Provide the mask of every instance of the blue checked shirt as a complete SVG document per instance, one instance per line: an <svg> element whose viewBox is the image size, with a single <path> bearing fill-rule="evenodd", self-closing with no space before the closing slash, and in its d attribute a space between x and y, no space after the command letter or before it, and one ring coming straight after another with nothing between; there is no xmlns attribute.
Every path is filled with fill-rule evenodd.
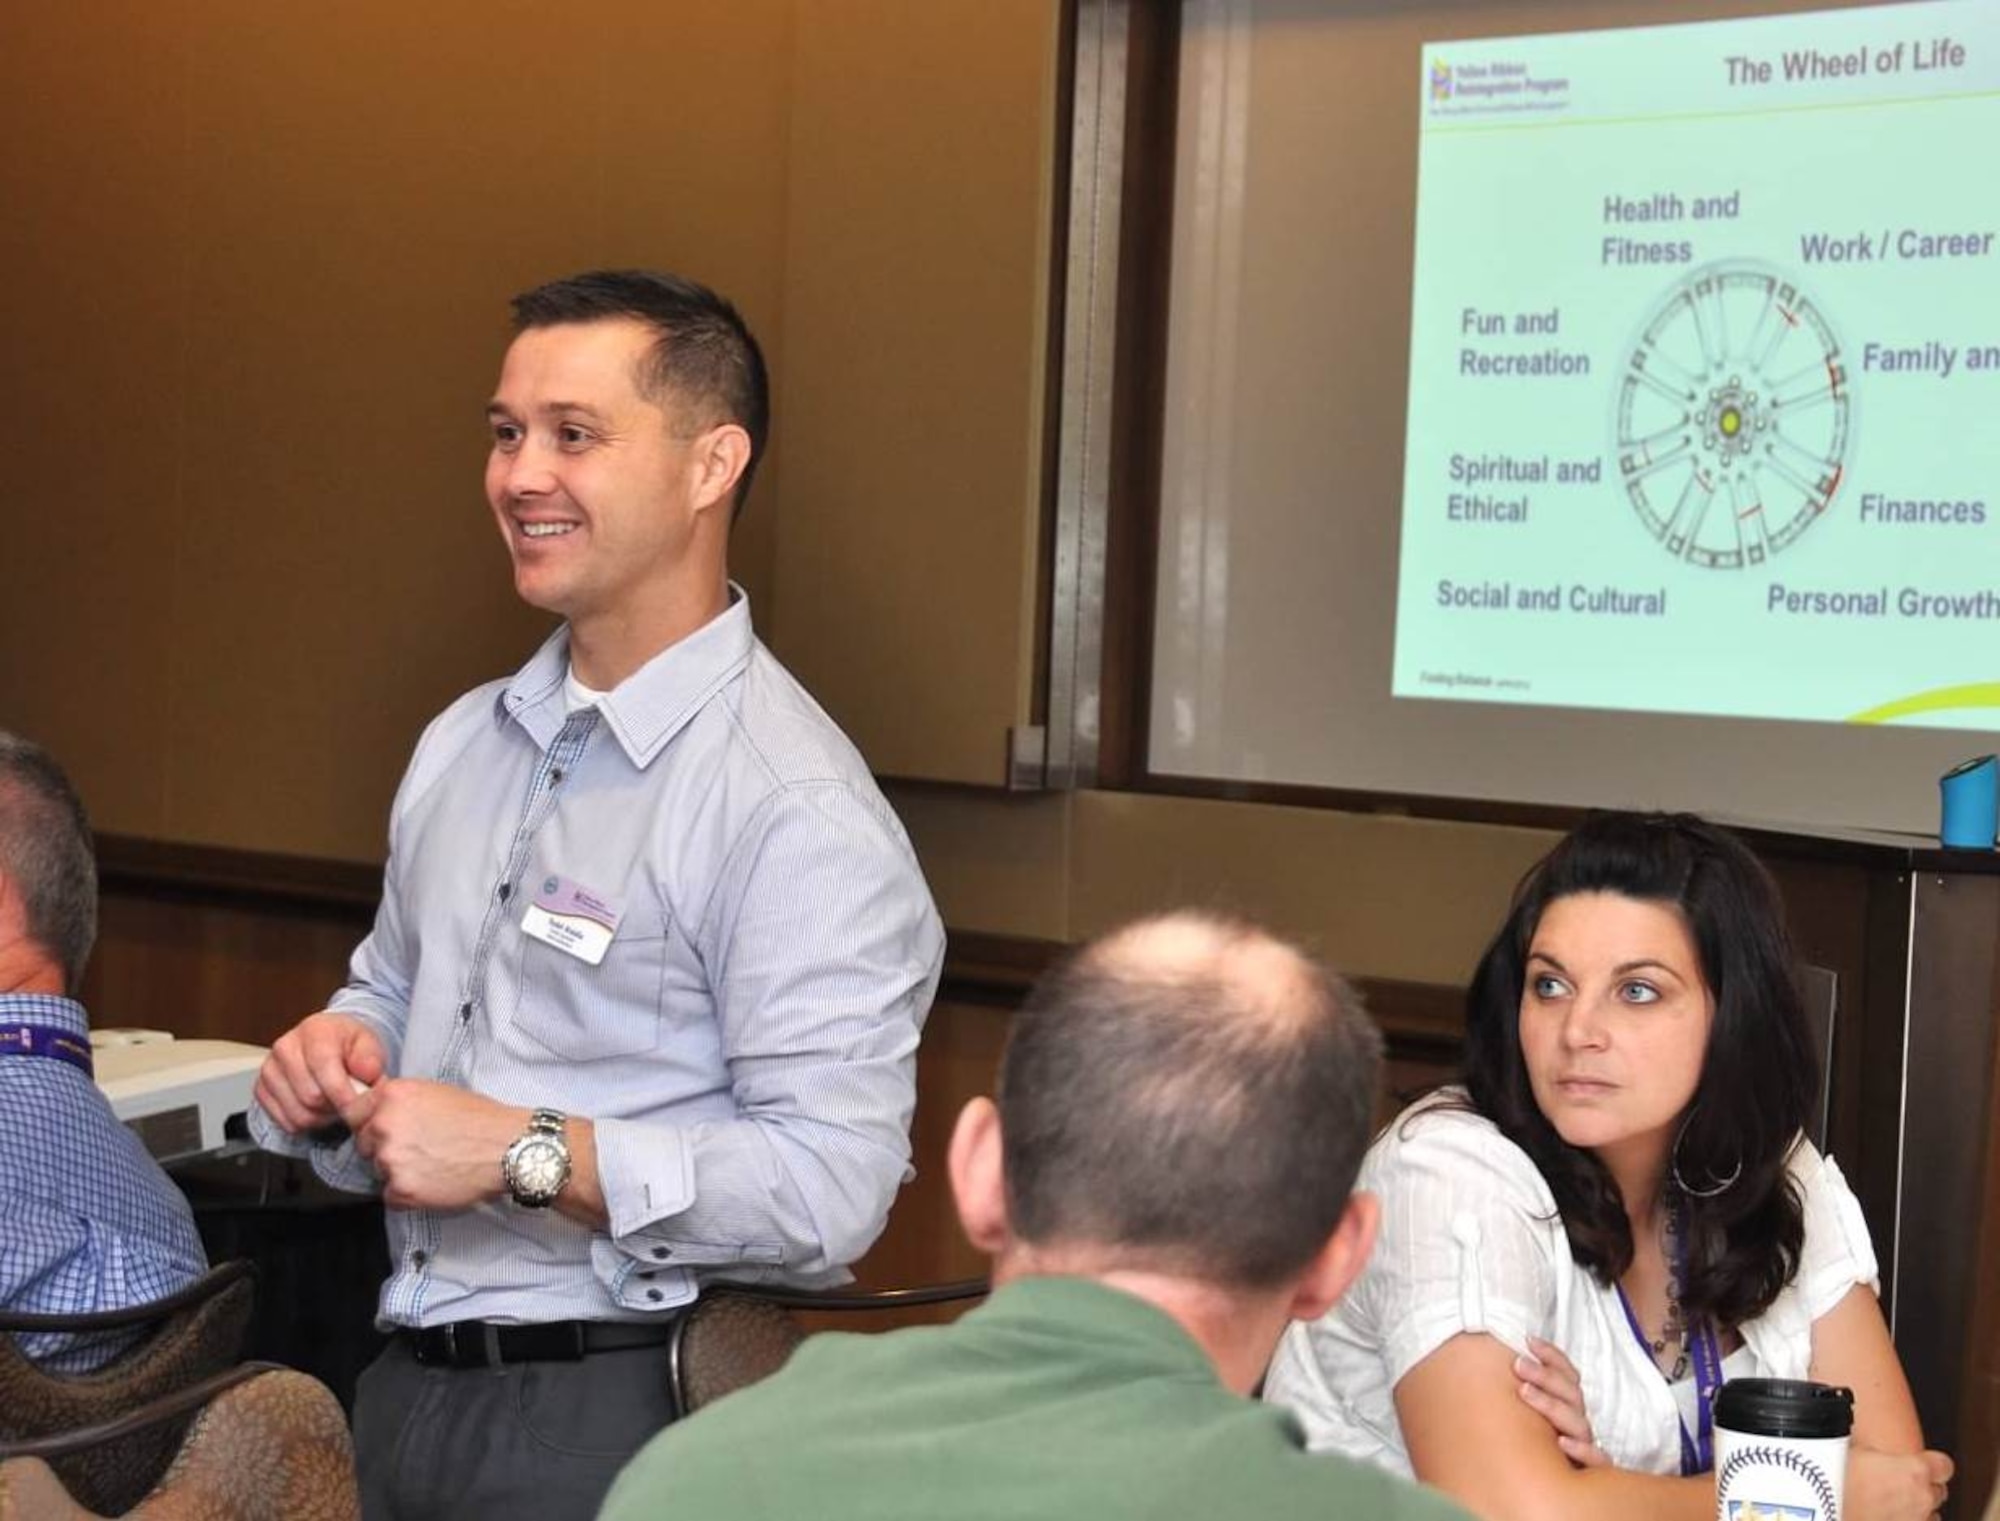
<svg viewBox="0 0 2000 1521"><path fill-rule="evenodd" d="M472 691L435 720L420 741L394 804L383 904L331 1007L365 1019L382 1037L392 1073L457 1084L511 1105L548 1107L593 1120L609 1231L502 1200L463 1211L389 1211L390 1275L379 1305L383 1325L419 1326L461 1320L637 1319L689 1302L707 1277L834 1283L879 1233L909 1164L915 1049L942 964L943 932L907 838L850 742L754 636L741 592L726 612L643 667L593 708L566 711L567 633L559 630L511 680ZM523 915L560 883L582 889L621 910L608 950L597 966L528 935ZM271 1149L312 1153L317 1171L336 1186L366 1190L378 1182L350 1143L314 1146L285 1135L259 1109L252 1132Z"/></svg>
<svg viewBox="0 0 2000 1521"><path fill-rule="evenodd" d="M0 1055L0 1284L0 1304L10 1311L44 1314L88 1313L153 1302L185 1287L206 1272L207 1264L188 1203L82 1070L46 1056ZM121 1350L130 1337L90 1338L38 1333L19 1338L28 1357L56 1371L79 1372L97 1367ZM89 1026L81 1004L66 998L36 994L0 994L0 1024L27 1023L55 1027L87 1040Z"/></svg>

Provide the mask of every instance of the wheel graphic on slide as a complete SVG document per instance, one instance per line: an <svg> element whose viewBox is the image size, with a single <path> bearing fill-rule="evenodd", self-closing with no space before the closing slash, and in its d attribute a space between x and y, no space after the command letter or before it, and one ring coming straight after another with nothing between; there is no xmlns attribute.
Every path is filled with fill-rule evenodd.
<svg viewBox="0 0 2000 1521"><path fill-rule="evenodd" d="M1622 369L1615 411L1615 455L1620 481L1644 525L1671 553L1695 565L1720 568L1756 566L1798 539L1831 504L1844 476L1854 420L1844 352L1825 313L1790 279L1767 265L1730 259L1692 270L1664 295L1652 312Z"/></svg>

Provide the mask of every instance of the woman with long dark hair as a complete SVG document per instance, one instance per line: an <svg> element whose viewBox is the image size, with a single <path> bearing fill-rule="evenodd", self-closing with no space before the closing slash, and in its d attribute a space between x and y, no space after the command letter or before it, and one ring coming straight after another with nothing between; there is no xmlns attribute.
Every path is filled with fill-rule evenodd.
<svg viewBox="0 0 2000 1521"><path fill-rule="evenodd" d="M1441 1487L1486 1517L1713 1516L1712 1391L1729 1376L1816 1378L1856 1393L1845 1521L1892 1521L1931 1515L1943 1502L1950 1460L1924 1451L1913 1405L1875 1297L1877 1265L1857 1203L1837 1167L1802 1136L1818 1079L1779 898L1766 872L1732 835L1691 815L1594 815L1529 873L1477 970L1468 996L1465 1083L1415 1104L1375 1142L1358 1183L1382 1199L1381 1237L1363 1278L1325 1318L1290 1331L1271 1369L1266 1395L1298 1410L1314 1446L1372 1459Z"/></svg>

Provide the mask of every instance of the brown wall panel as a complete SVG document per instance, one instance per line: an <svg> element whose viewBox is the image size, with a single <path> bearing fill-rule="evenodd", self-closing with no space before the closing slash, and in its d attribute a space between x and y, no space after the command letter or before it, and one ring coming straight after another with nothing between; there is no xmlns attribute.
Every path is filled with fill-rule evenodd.
<svg viewBox="0 0 2000 1521"><path fill-rule="evenodd" d="M179 528L180 475L174 450L183 356L177 342L186 200L187 35L164 7L132 5L0 6L0 126L9 145L0 165L0 406L10 437L0 568L0 723L41 736L68 758L98 817L117 830L157 831L165 818L157 747L168 726L172 564L187 548Z"/></svg>
<svg viewBox="0 0 2000 1521"><path fill-rule="evenodd" d="M506 296L544 277L597 263L680 266L734 295L782 365L781 293L794 0L752 0L728 7L599 0L562 16L518 0L297 7L219 0L195 8L97 4L0 15L0 126L17 147L0 170L9 217L0 235L0 401L25 439L15 490L34 510L10 516L0 721L46 739L74 769L102 827L118 833L356 860L380 858L389 793L423 721L459 690L513 669L549 624L516 603L481 494L483 409L506 337ZM736 568L769 622L779 472L773 459L737 547Z"/></svg>
<svg viewBox="0 0 2000 1521"><path fill-rule="evenodd" d="M775 647L885 774L987 784L1003 781L1007 727L1027 720L1032 699L1041 504L1041 450L1060 7L1051 0L972 6L923 0L850 0L800 6L793 98L782 405L785 412L788 510L777 548L781 606Z"/></svg>
<svg viewBox="0 0 2000 1521"><path fill-rule="evenodd" d="M1460 986L1500 918L1517 878L1559 838L1550 830L1345 813L1318 808L1211 801L1165 795L1101 792L1026 797L961 789L892 785L889 794L912 837L947 922L956 930L1061 942L1077 941L1132 916L1190 904L1250 914L1313 945L1351 975Z"/></svg>
<svg viewBox="0 0 2000 1521"><path fill-rule="evenodd" d="M783 162L767 153L783 122L783 74L766 68L769 45L738 52L718 16L698 7L598 6L618 46L552 47L543 10L526 5L405 8L384 3L278 12L245 0L204 34L197 66L190 416L259 419L243 436L189 432L189 468L236 520L184 566L169 827L176 837L354 858L379 853L389 787L422 722L460 689L511 670L549 624L516 603L481 493L484 406L504 343L507 295L551 274L591 263L704 264L749 306L774 313ZM731 8L730 24L782 45L788 12L771 3ZM726 253L704 228L749 226Z"/></svg>
<svg viewBox="0 0 2000 1521"><path fill-rule="evenodd" d="M306 1014L320 1008L344 980L348 956L370 921L366 912L290 909L277 905L107 892L102 899L99 943L82 990L94 1026L166 1029L180 1038L211 1038L267 1045Z"/></svg>
<svg viewBox="0 0 2000 1521"><path fill-rule="evenodd" d="M552 273L603 262L678 266L732 293L766 340L779 386L774 448L733 556L761 618L885 770L997 780L1007 726L1030 712L1060 6L753 0L731 6L596 0L563 15L517 0L279 8L240 0L153 9L107 3L0 17L0 127L24 150L1 168L10 216L0 239L0 403L33 440L9 562L26 568L1 612L0 720L46 739L72 764L105 829L136 836L357 860L379 859L387 800L421 723L459 689L512 670L547 624L514 602L480 495L483 402L505 340L505 296ZM797 619L777 608L780 554Z"/></svg>
<svg viewBox="0 0 2000 1521"><path fill-rule="evenodd" d="M481 500L482 404L490 389L508 290L559 253L559 231L589 205L588 191L559 182L545 209L501 240L503 162L530 185L553 178L561 149L548 136L505 132L493 85L533 69L554 101L578 98L590 83L582 59L563 51L539 62L526 28L495 24L468 48L471 8L265 7L243 0L194 13L195 55L184 448L202 549L177 567L176 719L166 757L172 837L347 857L380 855L389 791L421 723L457 690L501 671L542 624L517 608Z"/></svg>
<svg viewBox="0 0 2000 1521"><path fill-rule="evenodd" d="M892 783L885 790L913 840L944 921L954 930L1057 942L1068 940L1072 796L1061 794L1016 796Z"/></svg>
<svg viewBox="0 0 2000 1521"><path fill-rule="evenodd" d="M1518 878L1558 837L1550 831L1135 794L1083 793L1077 798L1072 876L1072 936L1082 938L1134 914L1190 903L1244 913L1303 940L1351 975L1460 986L1466 981Z"/></svg>

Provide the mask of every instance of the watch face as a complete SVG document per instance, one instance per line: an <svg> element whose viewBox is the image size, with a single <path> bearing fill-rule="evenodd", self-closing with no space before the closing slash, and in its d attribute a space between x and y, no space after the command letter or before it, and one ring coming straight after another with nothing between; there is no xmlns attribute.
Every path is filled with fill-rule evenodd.
<svg viewBox="0 0 2000 1521"><path fill-rule="evenodd" d="M545 1200L553 1197L568 1177L570 1164L566 1149L559 1139L531 1135L519 1143L512 1160L512 1181L515 1194L526 1199Z"/></svg>

